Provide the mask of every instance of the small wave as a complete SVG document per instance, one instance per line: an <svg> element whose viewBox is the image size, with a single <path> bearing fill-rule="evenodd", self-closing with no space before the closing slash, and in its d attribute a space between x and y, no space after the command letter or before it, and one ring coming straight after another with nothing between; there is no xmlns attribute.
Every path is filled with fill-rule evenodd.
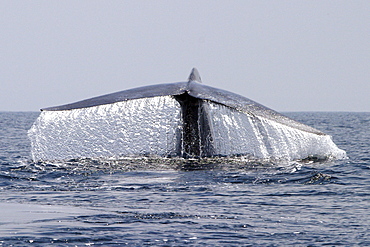
<svg viewBox="0 0 370 247"><path fill-rule="evenodd" d="M58 171L81 172L83 171L92 173L97 171L108 172L122 171L123 172L145 170L178 170L183 171L206 170L226 170L224 171L267 169L266 168L292 170L293 173L299 167L306 164L321 164L334 161L329 157L321 157L311 156L301 160L293 161L288 161L273 159L257 159L250 156L230 157L223 157L201 158L197 159L193 158L182 158L174 157L170 158L156 157L122 157L118 159L108 158L99 158L95 159L87 158L72 159L66 160L44 161L32 162L34 161L22 161L22 165L14 168L11 170L27 170L31 172L37 173L41 171Z"/></svg>

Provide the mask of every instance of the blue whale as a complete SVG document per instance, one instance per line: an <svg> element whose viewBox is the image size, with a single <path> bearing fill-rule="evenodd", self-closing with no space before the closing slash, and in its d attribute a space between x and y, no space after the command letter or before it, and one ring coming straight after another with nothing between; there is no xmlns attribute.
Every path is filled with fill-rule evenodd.
<svg viewBox="0 0 370 247"><path fill-rule="evenodd" d="M328 135L314 128L296 121L243 96L202 84L201 78L197 69L193 68L187 81L146 86L122 91L59 106L50 107L41 109L44 114L55 112L60 112L64 114L73 111L111 105L122 102L134 102L134 100L149 99L163 96L171 98L179 108L179 126L174 137L175 147L171 149L170 156L174 156L186 158L197 158L201 157L251 155L261 158L272 157L282 157L281 152L290 159L304 158L311 155L321 155L328 156L338 153L342 156L344 151L337 148ZM47 150L47 145L55 145L49 136L54 135L49 133L59 131L55 126L49 131L45 119L40 117L37 126L36 122L30 134L35 153ZM223 109L226 113L215 117L215 109ZM155 151L144 151L149 154L158 154L163 157L163 152ZM101 149L108 150L114 146L93 148L94 150ZM123 141L121 137L121 145L125 145L134 139ZM71 127L61 132L77 131ZM59 146L50 149L60 149L60 153L66 152ZM45 156L36 154L35 157L53 157L53 155ZM155 145L156 139L150 144L143 144L143 146ZM85 141L74 146L78 147L89 141ZM126 132L134 132L138 130L125 129ZM138 148L151 150L150 147L140 147ZM239 123L228 123L238 119ZM142 124L138 121L135 127ZM46 151L52 154L54 150ZM92 128L98 129L100 127L94 126ZM42 134L47 130L49 134ZM242 126L245 122L248 127ZM253 142L247 139L254 138ZM50 141L45 141L48 137ZM82 136L78 134L74 136ZM72 152L68 151L68 155Z"/></svg>

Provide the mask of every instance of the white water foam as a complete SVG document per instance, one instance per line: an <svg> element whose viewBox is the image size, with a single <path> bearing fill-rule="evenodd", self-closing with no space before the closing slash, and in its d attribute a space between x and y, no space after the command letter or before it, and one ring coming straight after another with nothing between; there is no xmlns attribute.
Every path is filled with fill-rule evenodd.
<svg viewBox="0 0 370 247"><path fill-rule="evenodd" d="M215 151L221 155L235 154L244 155L250 154L257 158L268 160L294 160L303 159L312 156L320 158L330 158L341 159L346 157L346 153L336 146L329 135L319 135L299 130L273 121L265 118L244 113L219 104L208 102L208 107L211 118Z"/></svg>
<svg viewBox="0 0 370 247"><path fill-rule="evenodd" d="M176 156L181 155L182 121L180 104L171 96L158 97L139 99L92 107L65 111L43 111L28 132L31 140L32 156L34 160L62 160L76 158L115 158L131 156L145 156L152 155L161 157ZM215 155L228 156L252 156L259 159L268 160L295 160L302 159L312 156L319 157L346 158L346 153L335 145L329 135L319 135L303 131L260 117L238 111L229 107L207 101L203 105L208 115L214 151Z"/></svg>
<svg viewBox="0 0 370 247"><path fill-rule="evenodd" d="M159 97L139 99L93 107L63 111L43 111L30 129L28 134L31 141L31 152L34 160L57 160L87 157L91 158L106 157L112 158L133 155L142 155L155 154L161 156L169 156L174 155L177 149L176 144L178 139L181 138L181 116L179 103L171 97L166 96L164 97Z"/></svg>

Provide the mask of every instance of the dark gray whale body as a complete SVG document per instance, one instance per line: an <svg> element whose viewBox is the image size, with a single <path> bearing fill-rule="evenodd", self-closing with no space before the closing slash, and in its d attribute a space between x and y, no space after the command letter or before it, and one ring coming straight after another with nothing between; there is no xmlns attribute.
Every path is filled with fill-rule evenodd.
<svg viewBox="0 0 370 247"><path fill-rule="evenodd" d="M206 102L211 102L225 106L253 117L261 117L294 129L320 136L325 134L318 130L293 120L277 112L249 99L234 93L201 84L201 80L198 71L194 68L191 73L187 82L182 82L154 85L131 89L101 96L69 104L41 109L43 111L66 111L91 107L138 99L155 97L160 96L171 96L178 101L181 107L181 115L183 124L182 131L182 143L178 145L177 155L187 158L190 157L210 157L218 154L214 147L214 141L211 121L208 109L205 105Z"/></svg>

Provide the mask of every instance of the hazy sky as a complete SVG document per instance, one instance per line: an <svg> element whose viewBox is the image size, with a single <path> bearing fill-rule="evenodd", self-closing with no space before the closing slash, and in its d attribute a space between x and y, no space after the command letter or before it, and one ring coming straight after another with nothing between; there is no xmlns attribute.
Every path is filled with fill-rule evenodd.
<svg viewBox="0 0 370 247"><path fill-rule="evenodd" d="M95 1L91 0L79 1L37 1L0 0L0 111L36 111L40 108L69 103L88 98L140 86L169 82L186 81L192 67L197 67L205 84L240 94L278 111L370 111L370 1L311 0L307 1L229 1L188 1L137 1Z"/></svg>

